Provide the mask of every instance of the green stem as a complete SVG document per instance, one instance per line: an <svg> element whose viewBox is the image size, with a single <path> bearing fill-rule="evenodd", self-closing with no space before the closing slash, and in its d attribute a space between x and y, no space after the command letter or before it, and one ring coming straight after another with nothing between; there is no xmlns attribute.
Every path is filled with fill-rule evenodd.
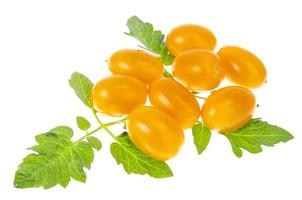
<svg viewBox="0 0 302 200"><path fill-rule="evenodd" d="M95 111L93 111L95 117L100 125L99 127L91 131L87 132L84 136L80 138L76 141L75 140L75 144L92 135L102 129L106 130L113 138L115 138L114 134L106 127L110 126L115 125L126 121L127 119L128 118L123 118L123 119L107 123L102 123L97 115Z"/></svg>
<svg viewBox="0 0 302 200"><path fill-rule="evenodd" d="M102 126L105 131L113 138L116 140L116 136L114 135L110 129L108 129L108 127L103 123L102 123L97 115L97 113L94 109L93 112L93 114L95 118L100 125L101 126ZM125 120L124 118L123 122Z"/></svg>
<svg viewBox="0 0 302 200"><path fill-rule="evenodd" d="M86 133L83 137L79 138L76 142L75 140L75 144L76 144L86 138L90 136L103 128L103 126L99 126L99 127L91 131Z"/></svg>
<svg viewBox="0 0 302 200"><path fill-rule="evenodd" d="M125 122L127 119L128 118L125 118L115 121L103 124L104 126L108 126L115 125L116 124Z"/></svg>
<svg viewBox="0 0 302 200"><path fill-rule="evenodd" d="M97 117L97 112L94 110L92 110L94 116L98 123L102 126L103 124L100 120L98 116Z"/></svg>

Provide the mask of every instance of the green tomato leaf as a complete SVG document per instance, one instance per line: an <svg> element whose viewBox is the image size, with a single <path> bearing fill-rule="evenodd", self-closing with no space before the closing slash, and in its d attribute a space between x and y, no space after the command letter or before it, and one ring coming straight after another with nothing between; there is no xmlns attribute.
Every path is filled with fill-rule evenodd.
<svg viewBox="0 0 302 200"><path fill-rule="evenodd" d="M66 126L59 126L57 127L56 127L50 130L49 132L50 132L54 133L58 135L58 137L65 137L67 139L71 139L73 135L73 131L70 127Z"/></svg>
<svg viewBox="0 0 302 200"><path fill-rule="evenodd" d="M93 84L87 77L82 74L78 72L74 72L71 76L70 80L69 81L70 86L73 88L76 94L82 101L86 106L91 107L92 107L91 98L90 100Z"/></svg>
<svg viewBox="0 0 302 200"><path fill-rule="evenodd" d="M31 150L35 152L25 157L15 173L14 186L17 188L22 188L43 187L47 189L59 184L65 188L69 183L72 178L81 182L86 182L86 175L84 168L90 169L92 163L94 158L94 153L92 147L88 142L80 141L75 143L71 141L72 134L72 129L65 126L61 126L42 134L37 135L35 138L38 144L29 148Z"/></svg>
<svg viewBox="0 0 302 200"><path fill-rule="evenodd" d="M195 124L192 129L192 133L194 138L194 143L196 147L198 154L201 154L207 147L209 143L211 136L211 132L204 124L200 123L196 124Z"/></svg>
<svg viewBox="0 0 302 200"><path fill-rule="evenodd" d="M146 155L133 145L129 139L127 134L124 133L117 137L117 142L111 143L111 152L118 164L122 164L125 170L128 174L133 173L142 175L147 174L155 178L164 178L174 176L170 168L164 161L160 161L152 158Z"/></svg>
<svg viewBox="0 0 302 200"><path fill-rule="evenodd" d="M242 157L242 149L244 149L251 153L258 153L262 151L261 145L269 146L273 146L278 143L282 142L286 142L294 138L288 131L284 129L274 125L269 124L266 122L259 119L252 119L248 124L237 130L230 132L222 134L225 135L229 141L232 147L234 154L238 157Z"/></svg>
<svg viewBox="0 0 302 200"><path fill-rule="evenodd" d="M91 126L90 122L85 118L80 116L79 116L77 118L76 116L77 127L78 125L79 129L84 130L88 130Z"/></svg>
<svg viewBox="0 0 302 200"><path fill-rule="evenodd" d="M154 30L153 25L149 23L144 22L136 16L135 16L128 18L127 25L128 27L130 32L126 34L135 38L141 42L147 49L148 50L160 56L160 59L164 65L171 65L173 61L174 57L168 50L164 41L165 36L162 32L158 30Z"/></svg>
<svg viewBox="0 0 302 200"><path fill-rule="evenodd" d="M87 141L88 141L90 145L98 151L102 148L102 144L100 140L97 138L93 136L89 136L88 138L87 136Z"/></svg>

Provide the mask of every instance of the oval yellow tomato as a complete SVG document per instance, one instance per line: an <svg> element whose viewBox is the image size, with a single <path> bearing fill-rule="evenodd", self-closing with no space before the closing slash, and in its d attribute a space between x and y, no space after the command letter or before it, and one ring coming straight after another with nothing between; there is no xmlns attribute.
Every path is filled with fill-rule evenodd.
<svg viewBox="0 0 302 200"><path fill-rule="evenodd" d="M233 82L242 86L250 88L258 88L266 82L266 77L267 73L264 65L258 57L252 53L242 48L234 46L226 46L222 48L217 53L221 60L223 68L225 69L226 77Z"/></svg>
<svg viewBox="0 0 302 200"><path fill-rule="evenodd" d="M168 50L175 56L182 52L186 50L199 48L202 49L214 50L214 49L216 45L216 38L214 34L208 29L202 26L198 25L186 24L188 25L182 25L175 28L170 32L167 36L166 42Z"/></svg>
<svg viewBox="0 0 302 200"><path fill-rule="evenodd" d="M146 86L143 82L138 79L129 76L117 75L112 75L101 80L93 86L91 97L94 109L102 113L113 116L121 116L129 113L136 107L145 103L147 95L147 90Z"/></svg>
<svg viewBox="0 0 302 200"><path fill-rule="evenodd" d="M216 130L223 133L235 130L241 127L247 123L251 118L253 113L256 106L256 100L254 94L249 90L245 88L237 86L229 86L217 90L211 93L209 97L205 101L202 107L201 114L202 119L204 123L208 128Z"/></svg>
<svg viewBox="0 0 302 200"><path fill-rule="evenodd" d="M133 144L142 151L146 154L158 160L167 160L171 158L177 154L184 141L184 137L183 132L178 122L172 117L164 112L152 107L143 106L139 106L129 114L127 124L127 128L129 137Z"/></svg>
<svg viewBox="0 0 302 200"><path fill-rule="evenodd" d="M110 57L109 62L109 67L110 71L114 74L119 74L131 76L135 77L147 83L150 83L153 79L161 77L163 73L164 69L160 59L150 54L140 50L123 49L125 50L120 50L116 52Z"/></svg>
<svg viewBox="0 0 302 200"><path fill-rule="evenodd" d="M221 63L217 55L216 55L210 51L202 49L194 49L192 50L188 50L176 56L174 60L173 65L172 71L177 80L185 86L190 89L194 91L200 91L211 90L217 87L224 78L224 71L222 67L221 68Z"/></svg>
<svg viewBox="0 0 302 200"><path fill-rule="evenodd" d="M176 118L183 128L188 128L192 127L199 117L200 113L200 108L198 103L192 94L187 89L177 82L171 79L167 78L160 78L162 79L157 79L152 82L149 89L149 98L152 105Z"/></svg>

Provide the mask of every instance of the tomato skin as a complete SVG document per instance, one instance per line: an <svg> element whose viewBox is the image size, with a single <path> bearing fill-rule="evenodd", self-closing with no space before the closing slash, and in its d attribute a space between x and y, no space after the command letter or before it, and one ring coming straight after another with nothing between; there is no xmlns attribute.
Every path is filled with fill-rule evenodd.
<svg viewBox="0 0 302 200"><path fill-rule="evenodd" d="M217 54L220 58L226 73L226 77L233 82L239 85L250 88L257 88L261 86L266 82L266 78L267 74L266 69L264 65L258 57L252 53L242 48L234 46L225 46L219 50Z"/></svg>
<svg viewBox="0 0 302 200"><path fill-rule="evenodd" d="M129 113L136 107L145 103L147 96L147 90L146 86L143 82L138 79L129 76L119 75L112 75L101 80L93 86L91 97L94 109L99 112L104 113L111 116L121 116Z"/></svg>
<svg viewBox="0 0 302 200"><path fill-rule="evenodd" d="M221 65L220 59L215 54L210 51L202 49L195 49L191 50L185 51L184 52L175 57L173 64L172 72L176 79L186 87L194 91L200 91L211 90L215 88L220 84L224 77L224 71Z"/></svg>
<svg viewBox="0 0 302 200"><path fill-rule="evenodd" d="M216 43L216 38L214 34L208 29L200 25L186 24L187 25L183 25L173 28L167 36L166 42L168 50L175 56L182 52L186 50L193 49L203 49L214 50L217 42Z"/></svg>
<svg viewBox="0 0 302 200"><path fill-rule="evenodd" d="M110 71L114 74L119 74L131 76L135 77L149 84L153 79L161 77L163 73L164 69L160 59L144 51L138 50L127 49L123 49L116 52L110 57L109 62L109 67Z"/></svg>
<svg viewBox="0 0 302 200"><path fill-rule="evenodd" d="M181 124L182 128L188 128L192 127L199 117L200 113L200 108L198 103L192 94L184 87L180 84L174 80L167 78L161 78L153 81L149 89L149 98L152 105L157 108L169 114L175 118Z"/></svg>
<svg viewBox="0 0 302 200"><path fill-rule="evenodd" d="M224 133L235 130L241 127L247 123L251 118L256 106L256 100L254 94L249 90L245 88L238 86L229 86L217 90L211 93L207 98L204 103L201 110L201 116L204 123L208 128L217 130L222 133Z"/></svg>
<svg viewBox="0 0 302 200"><path fill-rule="evenodd" d="M133 144L142 151L146 154L158 160L167 160L175 156L178 152L184 141L184 135L182 130L177 121L172 117L166 113L153 107L145 106L139 106L129 114L127 124L127 128L129 137Z"/></svg>

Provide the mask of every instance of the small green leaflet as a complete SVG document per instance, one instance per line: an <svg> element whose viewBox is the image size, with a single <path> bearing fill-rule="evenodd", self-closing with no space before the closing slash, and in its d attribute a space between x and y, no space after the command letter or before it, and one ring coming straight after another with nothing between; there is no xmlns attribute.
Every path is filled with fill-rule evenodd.
<svg viewBox="0 0 302 200"><path fill-rule="evenodd" d="M87 136L87 141L88 141L90 145L98 151L102 148L102 144L100 140L97 138L93 136L89 136L88 138Z"/></svg>
<svg viewBox="0 0 302 200"><path fill-rule="evenodd" d="M192 129L192 133L194 138L194 143L196 147L198 154L200 154L205 150L209 143L211 136L211 131L203 124L199 122L199 123L194 125Z"/></svg>
<svg viewBox="0 0 302 200"><path fill-rule="evenodd" d="M65 188L70 183L70 177L81 182L86 182L86 174L83 168L89 169L94 158L94 153L92 147L88 142L82 141L76 143L72 143L71 139L73 132L71 128L65 126L61 126L50 130L50 131L36 136L36 140L38 144L29 148L35 152L25 157L15 173L14 186L17 188L22 188L43 187L47 189L59 184Z"/></svg>
<svg viewBox="0 0 302 200"><path fill-rule="evenodd" d="M89 121L85 118L80 116L78 116L77 118L76 116L77 127L78 125L79 129L83 130L87 130L89 129L91 125Z"/></svg>
<svg viewBox="0 0 302 200"><path fill-rule="evenodd" d="M91 98L91 92L93 85L93 84L87 77L82 74L78 72L74 72L71 76L71 77L69 81L70 86L73 88L77 96L81 99L83 103L89 107L92 107L91 101L90 96Z"/></svg>
<svg viewBox="0 0 302 200"><path fill-rule="evenodd" d="M58 135L63 135L67 138L72 138L73 136L73 131L70 127L66 126L58 126L54 128L49 131L50 132L54 133Z"/></svg>
<svg viewBox="0 0 302 200"><path fill-rule="evenodd" d="M128 19L127 23L130 33L126 33L129 35L135 38L141 42L148 50L155 53L156 54L160 55L160 59L164 65L171 65L173 61L174 57L168 50L164 42L164 38L165 38L164 34L162 34L162 32L158 30L154 30L153 25L149 23L144 22L136 16L133 16Z"/></svg>
<svg viewBox="0 0 302 200"><path fill-rule="evenodd" d="M169 166L163 161L156 160L146 155L134 146L129 139L127 134L124 133L116 137L118 141L111 144L111 152L118 164L122 164L125 170L128 174L133 173L142 175L147 174L152 177L159 178L164 178L174 176Z"/></svg>
<svg viewBox="0 0 302 200"><path fill-rule="evenodd" d="M244 149L251 153L258 153L262 151L261 145L269 146L273 146L280 142L286 142L294 138L289 132L284 129L274 125L271 125L266 122L259 119L252 119L250 122L241 128L235 131L222 134L227 137L232 147L234 154L238 157L242 157L242 149Z"/></svg>

